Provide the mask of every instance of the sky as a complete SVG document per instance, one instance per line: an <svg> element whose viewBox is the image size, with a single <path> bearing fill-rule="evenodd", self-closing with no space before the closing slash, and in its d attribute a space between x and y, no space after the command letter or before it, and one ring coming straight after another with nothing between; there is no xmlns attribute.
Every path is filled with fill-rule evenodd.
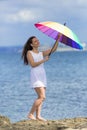
<svg viewBox="0 0 87 130"><path fill-rule="evenodd" d="M86 42L87 40L87 0L0 0L0 46L23 46L29 37L33 35L34 36L38 37L38 38L43 45L43 43L48 44L53 42L55 41L51 38L50 38L39 31L34 25L35 23L40 22L47 21L51 21L58 22L62 24L65 22L66 22L68 27L73 30L73 31L79 38L81 42Z"/></svg>

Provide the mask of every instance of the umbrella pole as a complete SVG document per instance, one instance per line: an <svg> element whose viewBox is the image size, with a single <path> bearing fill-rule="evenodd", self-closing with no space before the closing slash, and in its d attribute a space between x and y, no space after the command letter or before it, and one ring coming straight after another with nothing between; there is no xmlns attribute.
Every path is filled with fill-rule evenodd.
<svg viewBox="0 0 87 130"><path fill-rule="evenodd" d="M56 44L58 44L59 44L61 36L63 35L61 33L60 37L59 35L53 46L51 49L50 54L49 52L49 57L51 55ZM59 45L57 45L57 46L58 46Z"/></svg>
<svg viewBox="0 0 87 130"><path fill-rule="evenodd" d="M49 57L51 55L54 48L57 42L56 41L51 49L50 54L49 52Z"/></svg>

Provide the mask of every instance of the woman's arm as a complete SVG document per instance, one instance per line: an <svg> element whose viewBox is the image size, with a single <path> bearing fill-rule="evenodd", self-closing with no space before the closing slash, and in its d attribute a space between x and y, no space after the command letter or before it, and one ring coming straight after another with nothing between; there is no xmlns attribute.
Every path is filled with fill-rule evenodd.
<svg viewBox="0 0 87 130"><path fill-rule="evenodd" d="M49 57L45 57L43 60L36 62L34 62L34 60L30 52L28 50L27 55L27 59L29 64L33 67L35 67L45 62L49 59Z"/></svg>
<svg viewBox="0 0 87 130"><path fill-rule="evenodd" d="M62 35L63 34L58 34L58 37L54 44L53 48L51 49L53 50L49 49L45 51L43 51L43 56L45 56L49 55L51 51L53 52L57 50L58 44Z"/></svg>

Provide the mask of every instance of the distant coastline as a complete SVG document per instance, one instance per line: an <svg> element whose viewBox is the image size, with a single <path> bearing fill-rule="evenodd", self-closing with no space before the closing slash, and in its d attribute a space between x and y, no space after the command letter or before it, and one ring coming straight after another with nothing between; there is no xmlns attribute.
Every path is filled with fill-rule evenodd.
<svg viewBox="0 0 87 130"><path fill-rule="evenodd" d="M18 53L22 52L22 50L23 46L0 46L0 52L18 52ZM66 51L87 51L87 47L86 43L81 44L83 45L83 49L81 50L77 49L67 46L63 45L58 47L57 51L61 51L59 52ZM41 51L46 50L50 48L50 46L42 46L38 49Z"/></svg>

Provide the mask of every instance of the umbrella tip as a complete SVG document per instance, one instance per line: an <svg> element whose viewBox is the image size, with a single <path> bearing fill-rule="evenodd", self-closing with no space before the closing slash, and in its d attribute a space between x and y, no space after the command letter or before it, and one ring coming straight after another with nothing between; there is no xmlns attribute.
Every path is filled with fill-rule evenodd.
<svg viewBox="0 0 87 130"><path fill-rule="evenodd" d="M64 26L66 26L66 22L65 21Z"/></svg>

